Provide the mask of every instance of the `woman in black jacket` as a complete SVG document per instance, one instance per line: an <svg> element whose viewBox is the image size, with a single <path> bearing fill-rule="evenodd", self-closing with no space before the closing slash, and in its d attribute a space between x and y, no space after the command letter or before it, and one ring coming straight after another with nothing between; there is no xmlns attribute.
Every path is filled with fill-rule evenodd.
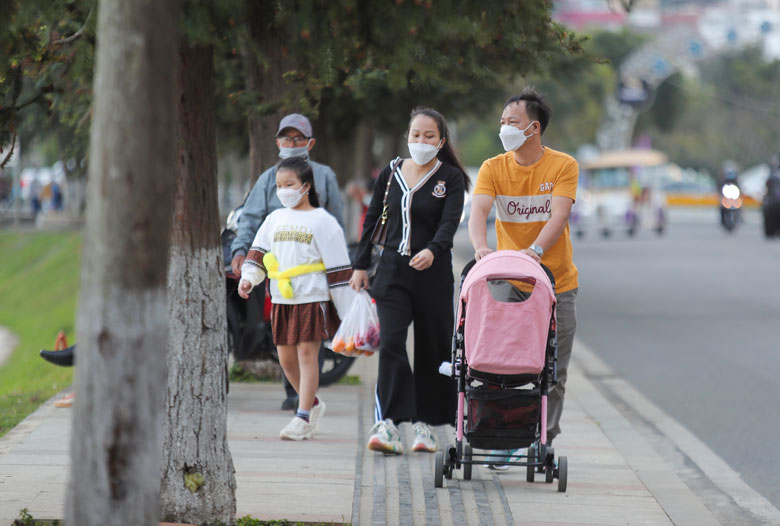
<svg viewBox="0 0 780 526"><path fill-rule="evenodd" d="M370 266L372 234L381 217L386 194L387 216L387 234L372 289L377 306L380 328L379 372L376 393L375 423L367 447L377 451L402 454L403 447L397 425L402 422L413 422L416 435L412 450L434 452L438 446L429 426L455 423L456 389L451 379L438 373L439 364L450 359L453 322L453 280L451 248L463 209L464 195L469 186L469 180L450 143L446 122L441 114L429 108L417 108L411 114L408 132L409 159L398 158L383 170L375 183L373 197L365 218L350 285L357 291L368 286L366 269ZM414 321L414 373L410 366L405 346L408 327Z"/></svg>

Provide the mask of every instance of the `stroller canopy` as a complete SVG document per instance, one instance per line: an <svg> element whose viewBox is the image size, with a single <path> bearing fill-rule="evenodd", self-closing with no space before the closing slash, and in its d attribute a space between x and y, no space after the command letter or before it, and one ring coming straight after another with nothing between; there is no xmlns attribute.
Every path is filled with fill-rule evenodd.
<svg viewBox="0 0 780 526"><path fill-rule="evenodd" d="M492 253L475 264L463 282L458 303L458 320L464 320L464 351L469 367L481 372L504 375L539 374L544 367L548 333L555 300L554 288L543 268L530 257L518 251L505 250ZM490 283L496 284L500 281L516 280L533 285L533 290L527 298L498 300L492 295Z"/></svg>

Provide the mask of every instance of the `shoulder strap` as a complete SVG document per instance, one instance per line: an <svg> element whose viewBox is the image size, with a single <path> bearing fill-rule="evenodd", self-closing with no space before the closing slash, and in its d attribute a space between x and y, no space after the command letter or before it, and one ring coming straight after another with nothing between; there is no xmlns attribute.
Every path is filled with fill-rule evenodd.
<svg viewBox="0 0 780 526"><path fill-rule="evenodd" d="M389 191L393 180L394 172L402 158L398 157L390 162L390 170L386 187L383 199L383 216L386 216L386 212L387 202Z"/></svg>

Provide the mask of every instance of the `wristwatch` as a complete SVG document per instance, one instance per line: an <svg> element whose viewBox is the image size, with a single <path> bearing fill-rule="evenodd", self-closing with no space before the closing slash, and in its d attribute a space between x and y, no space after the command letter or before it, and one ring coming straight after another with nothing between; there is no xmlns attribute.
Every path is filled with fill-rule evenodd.
<svg viewBox="0 0 780 526"><path fill-rule="evenodd" d="M543 258L542 257L544 253L544 249L540 246L536 244L532 244L529 248L531 250L535 253L536 253L539 258Z"/></svg>

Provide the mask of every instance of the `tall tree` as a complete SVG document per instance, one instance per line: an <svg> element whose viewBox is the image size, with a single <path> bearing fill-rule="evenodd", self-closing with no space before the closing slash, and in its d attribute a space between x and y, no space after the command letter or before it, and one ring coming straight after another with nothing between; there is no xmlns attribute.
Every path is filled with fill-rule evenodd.
<svg viewBox="0 0 780 526"><path fill-rule="evenodd" d="M161 499L162 519L169 521L201 524L233 524L236 509L234 469L227 441L227 337L224 272L219 234L217 191L217 168L212 47L183 45L181 51L178 138L179 177L171 242L168 281L168 305L171 318L168 352L168 385L164 437Z"/></svg>
<svg viewBox="0 0 780 526"><path fill-rule="evenodd" d="M81 286L77 327L79 358L76 370L76 391L79 403L75 407L71 452L71 478L67 497L67 525L155 524L159 515L160 468L166 368L164 359L168 336L165 262L168 257L176 165L175 156L176 89L177 7L176 0L136 0L124 2L104 1L99 4L96 66L90 151L87 218L82 260Z"/></svg>

